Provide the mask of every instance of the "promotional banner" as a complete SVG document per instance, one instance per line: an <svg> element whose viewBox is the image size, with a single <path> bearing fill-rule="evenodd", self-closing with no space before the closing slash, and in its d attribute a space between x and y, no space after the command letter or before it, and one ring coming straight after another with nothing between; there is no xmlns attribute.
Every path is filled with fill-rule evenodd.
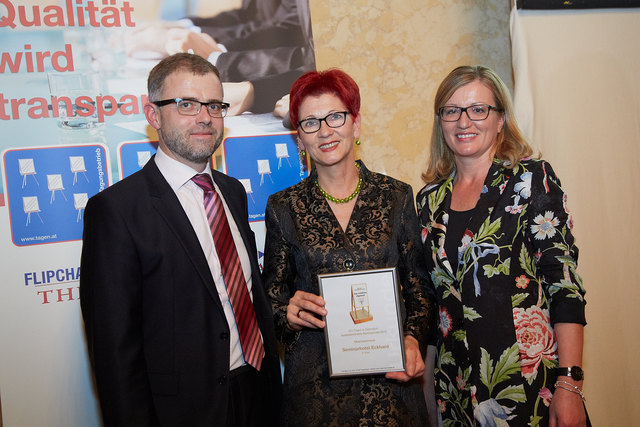
<svg viewBox="0 0 640 427"><path fill-rule="evenodd" d="M157 150L157 136L142 115L146 100L146 78L150 69L162 58L180 51L201 55L218 67L230 111L225 120L225 140L212 160L213 167L239 179L246 191L251 224L261 250L264 240L264 212L268 196L301 180L308 174L308 165L300 161L292 132L282 125L288 103L283 98L296 78L315 67L308 0L237 0L205 1L117 0L0 0L0 172L0 248L2 271L0 290L0 397L3 426L100 426L99 410L91 379L79 303L80 257L84 207L91 196L142 168Z"/></svg>

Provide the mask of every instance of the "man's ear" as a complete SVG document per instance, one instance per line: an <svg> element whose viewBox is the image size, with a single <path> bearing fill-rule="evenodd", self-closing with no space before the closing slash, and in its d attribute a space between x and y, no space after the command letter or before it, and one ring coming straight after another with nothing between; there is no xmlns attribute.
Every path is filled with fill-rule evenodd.
<svg viewBox="0 0 640 427"><path fill-rule="evenodd" d="M151 103L146 103L143 108L144 114L148 122L153 128L157 130L161 128L160 114L159 107Z"/></svg>

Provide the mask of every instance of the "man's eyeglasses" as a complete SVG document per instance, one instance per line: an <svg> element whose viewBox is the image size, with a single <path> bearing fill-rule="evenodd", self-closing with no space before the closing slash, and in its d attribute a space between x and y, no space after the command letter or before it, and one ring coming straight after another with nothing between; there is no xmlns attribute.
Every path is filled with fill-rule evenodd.
<svg viewBox="0 0 640 427"><path fill-rule="evenodd" d="M347 111L340 112L333 112L329 114L323 118L310 118L302 120L298 122L298 126L302 129L303 132L309 134L314 133L320 130L322 121L324 121L328 126L332 128L336 128L340 127L344 125L346 120Z"/></svg>
<svg viewBox="0 0 640 427"><path fill-rule="evenodd" d="M462 112L465 112L470 120L475 121L481 121L487 119L492 109L498 112L502 112L503 110L497 108L487 104L475 104L467 107L448 106L440 107L438 114L442 121L449 122L456 122L461 118Z"/></svg>
<svg viewBox="0 0 640 427"><path fill-rule="evenodd" d="M218 101L207 102L201 102L193 99L173 98L174 99L169 99L151 102L158 106L163 106L174 103L176 104L178 113L182 115L194 116L200 113L202 106L205 106L210 116L216 118L220 118L225 116L229 108L230 104Z"/></svg>

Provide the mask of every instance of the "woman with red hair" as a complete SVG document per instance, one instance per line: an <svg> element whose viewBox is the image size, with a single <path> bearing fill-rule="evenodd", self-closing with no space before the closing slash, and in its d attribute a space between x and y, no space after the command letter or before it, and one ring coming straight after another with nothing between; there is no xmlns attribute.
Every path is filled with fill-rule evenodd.
<svg viewBox="0 0 640 427"><path fill-rule="evenodd" d="M285 352L285 375L282 424L311 426L338 425L382 425L415 426L427 424L427 413L420 381L424 366L422 357L431 327L430 283L425 268L411 186L389 177L369 171L362 162L355 160L354 145L359 144L361 126L359 89L354 80L341 70L333 69L322 72L310 72L300 77L291 88L289 116L298 133L297 140L302 156L309 155L314 166L309 177L297 184L271 196L267 204L264 283L272 302L277 333ZM325 300L319 295L318 274L376 269L396 266L400 283L406 365L405 371L353 377L330 378L324 330Z"/></svg>

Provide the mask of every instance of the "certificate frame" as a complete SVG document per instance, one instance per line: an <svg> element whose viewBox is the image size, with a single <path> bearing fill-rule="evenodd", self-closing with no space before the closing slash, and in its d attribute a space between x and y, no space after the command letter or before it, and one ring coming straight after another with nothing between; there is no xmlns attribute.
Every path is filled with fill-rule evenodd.
<svg viewBox="0 0 640 427"><path fill-rule="evenodd" d="M397 269L393 267L386 268L317 275L320 294L324 299L327 312L324 329L330 377L334 377L383 374L383 373L405 371L406 362Z"/></svg>

